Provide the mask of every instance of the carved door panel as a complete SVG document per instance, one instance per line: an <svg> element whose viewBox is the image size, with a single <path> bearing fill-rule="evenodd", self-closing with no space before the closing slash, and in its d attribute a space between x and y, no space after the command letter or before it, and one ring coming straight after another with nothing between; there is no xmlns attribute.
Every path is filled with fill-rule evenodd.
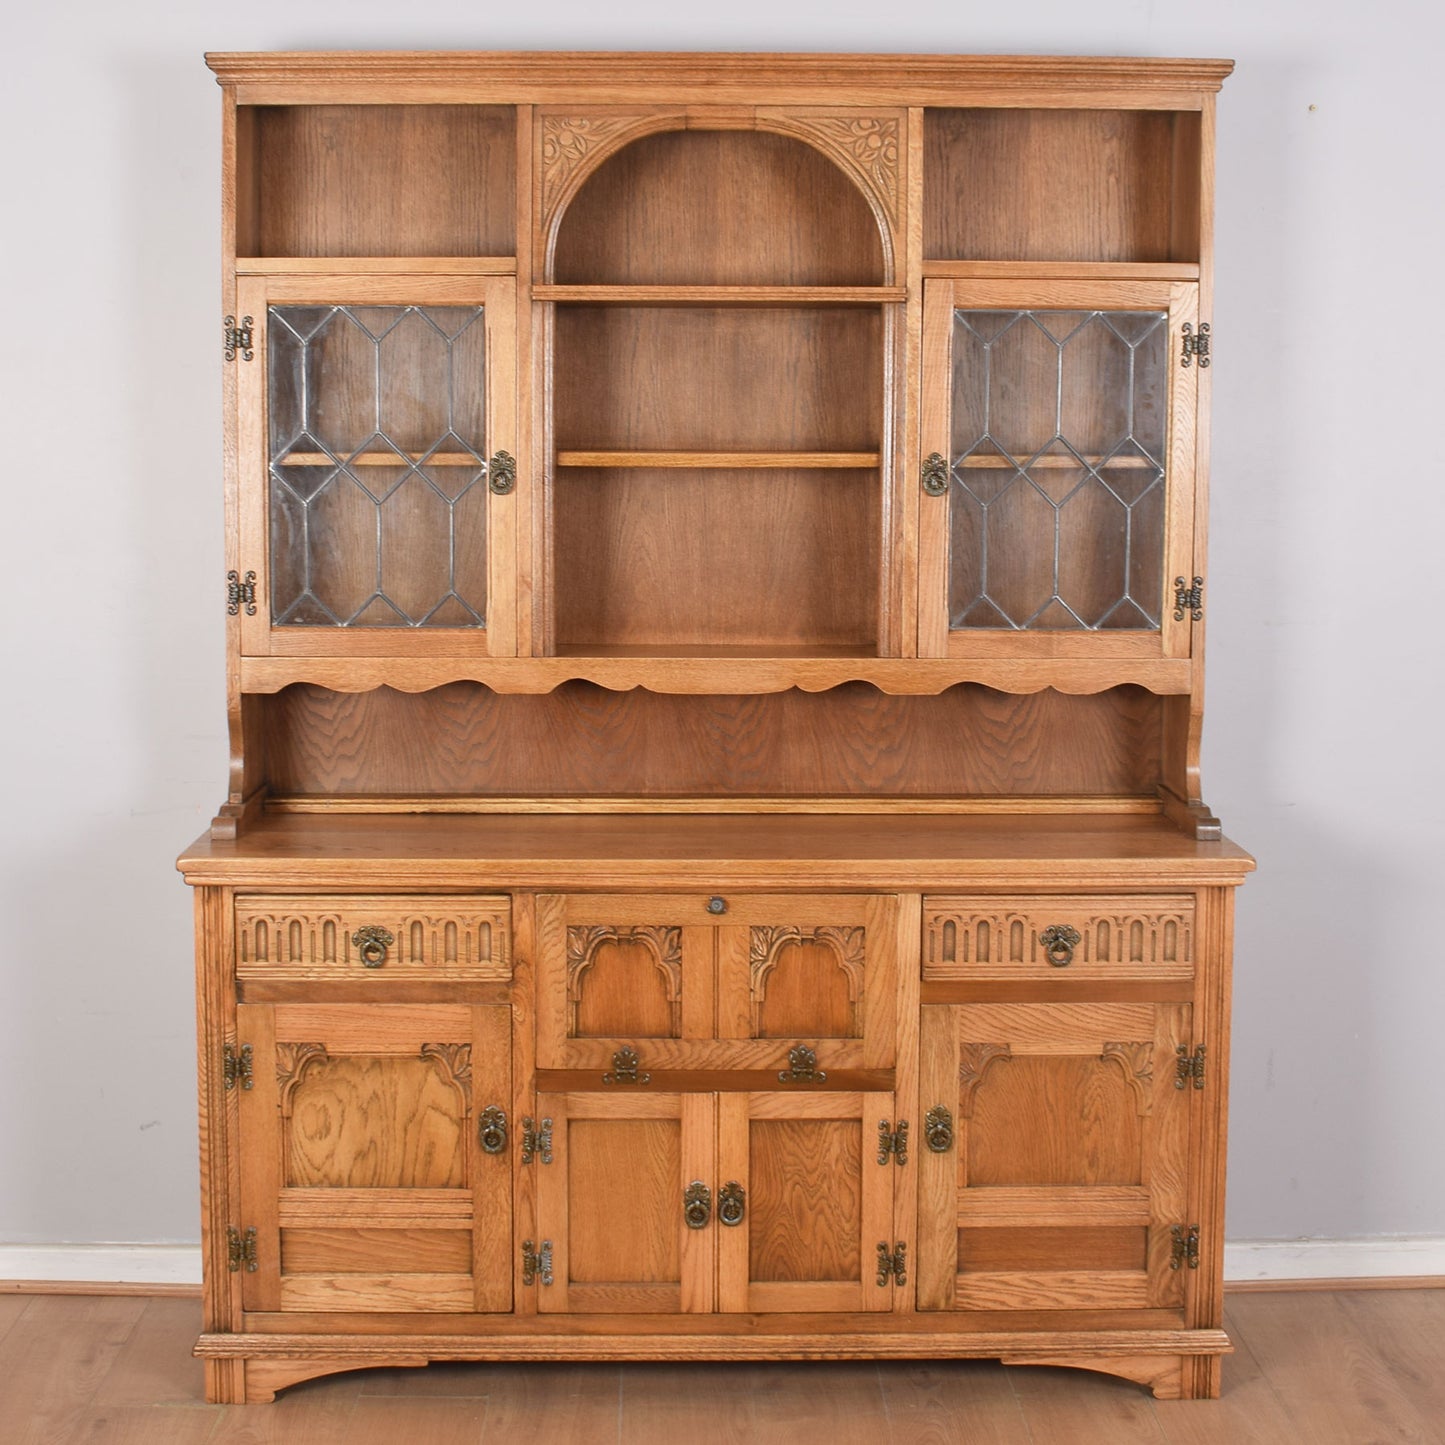
<svg viewBox="0 0 1445 1445"><path fill-rule="evenodd" d="M1198 286L1164 281L1024 281L932 280L925 285L923 463L920 527L920 656L1109 660L1115 667L1188 657L1195 601L1176 603L1175 578L1191 589L1198 363L1189 348L1198 338Z"/></svg>
<svg viewBox="0 0 1445 1445"><path fill-rule="evenodd" d="M717 1230L719 1309L742 1312L880 1311L892 1308L894 1272L893 1201L896 1158L880 1145L880 1122L888 1130L894 1118L892 1093L819 1092L807 1094L729 1093L718 1097ZM897 1255L907 1284L906 1251Z"/></svg>
<svg viewBox="0 0 1445 1445"><path fill-rule="evenodd" d="M714 1033L714 927L702 895L541 895L537 901L539 972L538 1067L607 1071L619 1049L634 1049L645 1068L707 1067Z"/></svg>
<svg viewBox="0 0 1445 1445"><path fill-rule="evenodd" d="M237 1010L239 1040L251 1048L253 1086L240 1090L241 1244L253 1257L242 1269L243 1303L253 1311L506 1311L512 1307L511 1167L505 1110L511 1096L510 1009L503 1006L304 1004L242 1005Z"/></svg>
<svg viewBox="0 0 1445 1445"><path fill-rule="evenodd" d="M539 1284L538 1307L543 1313L704 1312L714 1309L716 1236L711 1217L715 1116L713 1095L647 1092L624 1094L579 1093L538 1094L538 1111L553 1120L553 1159L538 1175Z"/></svg>
<svg viewBox="0 0 1445 1445"><path fill-rule="evenodd" d="M727 911L717 931L718 1038L754 1041L745 1051L754 1067L786 1061L788 1047L801 1043L814 1051L824 1068L885 1068L893 1065L896 1047L896 959L898 955L898 900L889 895L756 896L726 898Z"/></svg>
<svg viewBox="0 0 1445 1445"><path fill-rule="evenodd" d="M1178 1048L1189 1040L1191 1010L1187 1006L1145 1003L987 1004L924 1007L921 1065L923 1127L914 1152L920 1167L919 1307L933 1309L1008 1310L1178 1308L1182 1305L1190 1221L1185 1218L1189 1091L1177 1087Z"/></svg>

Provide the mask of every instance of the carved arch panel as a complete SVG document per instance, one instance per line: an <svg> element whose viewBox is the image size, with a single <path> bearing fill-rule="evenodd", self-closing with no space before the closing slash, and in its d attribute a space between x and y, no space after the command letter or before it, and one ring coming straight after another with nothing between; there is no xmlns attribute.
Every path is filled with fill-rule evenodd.
<svg viewBox="0 0 1445 1445"><path fill-rule="evenodd" d="M858 1038L863 1033L862 1011L866 949L865 927L806 927L754 924L748 933L753 1036L757 1038L831 1037Z"/></svg>
<svg viewBox="0 0 1445 1445"><path fill-rule="evenodd" d="M568 1038L627 1036L680 1038L682 1030L682 928L668 925L611 926L607 925L568 926L566 944ZM632 961L640 956L646 961L641 969Z"/></svg>

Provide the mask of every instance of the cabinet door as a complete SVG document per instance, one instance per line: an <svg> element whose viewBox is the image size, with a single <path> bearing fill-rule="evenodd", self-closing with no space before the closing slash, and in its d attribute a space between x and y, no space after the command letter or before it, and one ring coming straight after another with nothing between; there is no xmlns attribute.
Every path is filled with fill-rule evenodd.
<svg viewBox="0 0 1445 1445"><path fill-rule="evenodd" d="M242 1005L237 1010L239 1039L251 1047L253 1086L240 1092L241 1230L254 1230L254 1267L242 1271L243 1306L254 1311L509 1311L512 1269L510 1154L494 1128L510 1097L510 1009L501 1006L294 1004Z"/></svg>
<svg viewBox="0 0 1445 1445"><path fill-rule="evenodd" d="M719 1309L743 1312L880 1311L892 1308L892 1275L879 1270L880 1248L891 1256L897 1244L893 1237L894 1154L879 1148L880 1127L892 1129L892 1093L819 1092L807 1094L741 1093L720 1095L717 1156Z"/></svg>
<svg viewBox="0 0 1445 1445"><path fill-rule="evenodd" d="M414 278L335 276L244 278L237 302L251 323L253 360L237 359L239 395L238 456L240 478L238 572L255 574L255 604L242 612L243 651L249 655L515 654L516 481L515 458L515 289L510 277Z"/></svg>
<svg viewBox="0 0 1445 1445"><path fill-rule="evenodd" d="M551 1278L541 1278L537 1306L543 1313L704 1312L714 1309L716 1246L710 1199L706 1218L688 1223L689 1191L712 1190L716 1101L711 1094L648 1093L538 1094L539 1113L553 1120L553 1159L538 1175L539 1249L551 1249Z"/></svg>
<svg viewBox="0 0 1445 1445"><path fill-rule="evenodd" d="M1192 579L1197 362L1184 354L1185 336L1197 334L1197 285L1165 282L1003 282L934 280L926 284L922 453L926 459L920 530L920 654L931 657L1149 661L1189 655L1190 609L1176 606L1175 579Z"/></svg>
<svg viewBox="0 0 1445 1445"><path fill-rule="evenodd" d="M1184 1275L1174 1247L1175 1231L1184 1236L1188 1098L1194 1092L1177 1089L1177 1049L1189 1039L1189 1007L1147 1003L990 1004L924 1007L920 1103L926 1122L915 1151L920 1165L919 1307L929 1309L1024 1310L1180 1307ZM938 1108L948 1109L955 1138L946 1146L935 1130Z"/></svg>

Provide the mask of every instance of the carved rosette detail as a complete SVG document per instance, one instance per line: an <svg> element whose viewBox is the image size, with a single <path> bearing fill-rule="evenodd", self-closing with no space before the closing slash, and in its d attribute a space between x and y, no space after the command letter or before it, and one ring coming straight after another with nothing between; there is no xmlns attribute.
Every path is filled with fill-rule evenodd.
<svg viewBox="0 0 1445 1445"><path fill-rule="evenodd" d="M989 1068L998 1060L1012 1060L1011 1046L1006 1043L978 1042L965 1042L960 1045L959 1091L959 1113L962 1118L971 1118L973 1114L975 1094Z"/></svg>
<svg viewBox="0 0 1445 1445"><path fill-rule="evenodd" d="M822 944L832 949L845 976L849 998L849 1037L860 1037L860 1001L862 996L866 950L866 930L863 926L802 928L792 925L754 925L750 928L749 953L754 1036L761 1037L761 1015L766 998L768 974L776 967L783 947L804 944Z"/></svg>
<svg viewBox="0 0 1445 1445"><path fill-rule="evenodd" d="M1141 1116L1147 1115L1152 1111L1154 1070L1154 1045L1150 1042L1131 1041L1127 1042L1104 1042L1100 1057L1103 1062L1113 1061L1121 1067L1126 1081L1135 1091L1137 1113Z"/></svg>
<svg viewBox="0 0 1445 1445"><path fill-rule="evenodd" d="M325 1045L318 1042L301 1042L297 1043L277 1043L276 1048L276 1074L278 1086L280 1107L283 1117L290 1117L294 1091L312 1066L329 1058Z"/></svg>
<svg viewBox="0 0 1445 1445"><path fill-rule="evenodd" d="M463 1116L470 1114L472 1073L471 1066L471 1045L467 1043L423 1043L420 1050L420 1059L435 1063L447 1079L460 1093Z"/></svg>
<svg viewBox="0 0 1445 1445"><path fill-rule="evenodd" d="M578 1017L583 975L595 964L598 949L605 944L640 943L647 947L657 968L663 977L670 1012L672 1036L681 1036L682 931L679 926L645 925L630 927L616 927L603 925L575 926L567 927L567 993L570 1037L578 1036Z"/></svg>

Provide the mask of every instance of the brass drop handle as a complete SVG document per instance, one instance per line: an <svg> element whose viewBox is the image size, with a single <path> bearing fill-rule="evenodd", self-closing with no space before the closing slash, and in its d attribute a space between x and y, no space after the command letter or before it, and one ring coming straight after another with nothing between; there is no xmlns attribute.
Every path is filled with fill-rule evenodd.
<svg viewBox="0 0 1445 1445"><path fill-rule="evenodd" d="M479 1120L479 1139L482 1150L489 1155L500 1154L506 1148L508 1134L506 1112L498 1106L489 1106L482 1111Z"/></svg>
<svg viewBox="0 0 1445 1445"><path fill-rule="evenodd" d="M499 450L491 459L488 469L490 491L498 495L508 495L515 487L517 462L506 450Z"/></svg>
<svg viewBox="0 0 1445 1445"><path fill-rule="evenodd" d="M940 1105L929 1109L925 1118L925 1134L927 1145L930 1151L936 1153L946 1153L954 1144L954 1130L952 1114L946 1107Z"/></svg>
<svg viewBox="0 0 1445 1445"><path fill-rule="evenodd" d="M742 1223L745 1210L745 1189L738 1181L733 1180L726 1183L719 1192L718 1216L721 1224L730 1227L735 1227Z"/></svg>
<svg viewBox="0 0 1445 1445"><path fill-rule="evenodd" d="M695 1230L703 1228L710 1222L712 1206L712 1197L710 1189L701 1181L693 1181L686 1189L684 1195L684 1218L688 1227Z"/></svg>
<svg viewBox="0 0 1445 1445"><path fill-rule="evenodd" d="M921 464L920 473L921 486L926 494L935 497L945 495L948 490L948 463L940 453L934 452L928 455Z"/></svg>
<svg viewBox="0 0 1445 1445"><path fill-rule="evenodd" d="M384 964L389 949L395 942L394 935L388 930L380 926L368 925L359 928L352 936L352 944L358 948L361 962L364 967L371 969L379 968Z"/></svg>
<svg viewBox="0 0 1445 1445"><path fill-rule="evenodd" d="M1060 968L1066 967L1072 963L1075 949L1081 941L1081 935L1077 930L1068 925L1059 924L1048 927L1041 931L1039 940L1044 949L1048 961L1052 966Z"/></svg>

